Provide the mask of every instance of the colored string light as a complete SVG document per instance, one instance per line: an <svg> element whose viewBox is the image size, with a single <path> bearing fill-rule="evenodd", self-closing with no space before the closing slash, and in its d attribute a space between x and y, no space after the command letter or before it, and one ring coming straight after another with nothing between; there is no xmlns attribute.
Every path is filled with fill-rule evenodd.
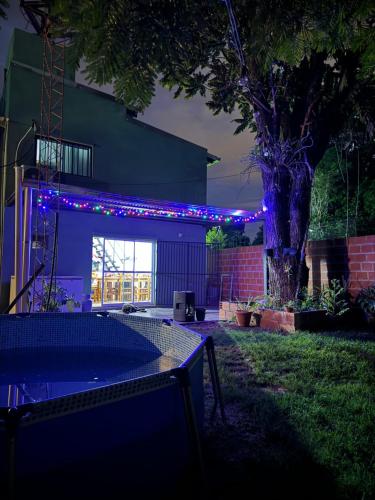
<svg viewBox="0 0 375 500"><path fill-rule="evenodd" d="M127 207L127 206L112 208L96 201L91 202L72 198L65 196L60 196L60 202L65 208L70 209L88 212L92 212L109 216L125 217L162 218L173 218L178 219L189 218L218 223L237 224L252 222L259 218L267 209L264 205L262 209L249 216L232 215L216 213L202 209L191 208L181 209L173 207L167 208L147 208ZM37 203L38 207L44 210L49 206L53 205L55 198L50 190L48 194L44 193L40 194L37 199Z"/></svg>

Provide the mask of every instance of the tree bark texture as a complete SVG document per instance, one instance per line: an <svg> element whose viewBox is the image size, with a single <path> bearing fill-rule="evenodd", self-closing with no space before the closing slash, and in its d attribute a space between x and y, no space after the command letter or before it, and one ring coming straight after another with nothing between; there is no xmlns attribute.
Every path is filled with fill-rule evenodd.
<svg viewBox="0 0 375 500"><path fill-rule="evenodd" d="M282 303L297 297L302 287L307 284L306 279L305 250L309 222L310 204L310 197L312 181L308 167L297 162L289 164L288 167L273 164L269 166L263 161L261 166L264 192L264 202L267 209L265 213L265 245L269 276L269 294Z"/></svg>
<svg viewBox="0 0 375 500"><path fill-rule="evenodd" d="M291 68L285 64L278 62L270 68L269 79L262 78L256 63L252 58L248 66L248 82L246 95L253 110L257 133L257 148L251 156L251 163L257 165L262 173L264 193L264 202L267 209L265 216L265 245L269 276L269 294L284 303L298 297L302 287L307 285L308 272L305 262L305 248L307 241L310 212L311 189L315 169L327 149L330 137L335 136L342 126L341 119L348 115L348 107L352 107L350 96L355 84L358 62L355 56L353 61L345 55L341 55L340 62L334 70L327 62L327 52L312 52L310 58L306 57L297 68ZM351 84L342 86L344 81Z"/></svg>

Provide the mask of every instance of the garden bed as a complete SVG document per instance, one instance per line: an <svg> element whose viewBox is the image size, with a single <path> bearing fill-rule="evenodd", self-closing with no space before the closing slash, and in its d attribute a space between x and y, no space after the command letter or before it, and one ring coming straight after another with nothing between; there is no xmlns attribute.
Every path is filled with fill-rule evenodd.
<svg viewBox="0 0 375 500"><path fill-rule="evenodd" d="M322 309L314 310L288 312L284 310L264 308L253 312L250 324L251 327L257 326L265 330L281 331L293 333L299 330L312 331L332 330L353 328L363 330L366 326L365 316L359 307L353 307L341 316L334 318L327 316L326 311ZM232 302L220 302L219 316L220 320L231 321L236 321L235 313L237 308L237 304ZM370 323L366 328L374 329L374 325Z"/></svg>
<svg viewBox="0 0 375 500"><path fill-rule="evenodd" d="M298 330L304 330L315 331L324 328L327 324L327 317L325 311L320 310L297 312L291 312L268 309L259 310L260 322L259 327L272 330L280 330L288 332L294 332Z"/></svg>

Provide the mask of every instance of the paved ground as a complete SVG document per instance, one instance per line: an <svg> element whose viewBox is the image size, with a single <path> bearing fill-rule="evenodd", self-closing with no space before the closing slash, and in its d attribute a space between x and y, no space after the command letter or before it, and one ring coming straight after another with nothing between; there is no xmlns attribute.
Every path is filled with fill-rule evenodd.
<svg viewBox="0 0 375 500"><path fill-rule="evenodd" d="M164 318L173 319L173 308L169 308L147 307L146 312L142 312L130 313L133 315L146 317L157 318ZM207 309L206 311L205 320L210 321L217 321L219 318L219 309ZM120 310L116 310L116 312L120 312Z"/></svg>

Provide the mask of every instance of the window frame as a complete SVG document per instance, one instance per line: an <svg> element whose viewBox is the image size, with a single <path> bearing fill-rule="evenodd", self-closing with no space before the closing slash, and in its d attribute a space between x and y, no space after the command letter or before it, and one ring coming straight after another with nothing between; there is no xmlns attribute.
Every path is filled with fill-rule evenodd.
<svg viewBox="0 0 375 500"><path fill-rule="evenodd" d="M93 163L94 149L93 145L81 142L63 139L60 141L53 137L49 139L46 139L39 135L36 135L35 140L35 144L34 159L35 165L38 165L37 156L38 158L38 150L41 151L38 147L39 142L48 140L53 143L57 143L61 142L63 149L65 145L66 146L70 146L74 148L87 150L89 152L88 171L88 175L80 173L74 173L73 171L67 172L63 170L59 171L63 174L72 175L87 178L93 178Z"/></svg>
<svg viewBox="0 0 375 500"><path fill-rule="evenodd" d="M157 241L158 240L132 237L124 237L99 234L92 234L91 243L91 250L93 247L94 238L103 238L103 256L101 262L101 270L100 274L101 286L101 303L93 307L96 308L100 308L104 307L109 308L116 308L118 305L123 303L123 301L119 302L106 302L105 300L105 279L104 281L105 274L115 273L128 274L132 275L131 297L132 299L130 303L136 303L134 304L153 306L156 302L156 276L157 272L156 268L157 260ZM126 241L134 243L133 262L133 269L130 271L105 271L105 265L104 261L106 240L119 241L124 242ZM140 274L149 274L151 277L151 288L150 292L152 300L144 302L134 302L134 277ZM151 243L152 247L151 252L151 271L135 271L135 264L136 256L135 247L135 243ZM93 278L92 273L92 257L91 260L91 287Z"/></svg>

